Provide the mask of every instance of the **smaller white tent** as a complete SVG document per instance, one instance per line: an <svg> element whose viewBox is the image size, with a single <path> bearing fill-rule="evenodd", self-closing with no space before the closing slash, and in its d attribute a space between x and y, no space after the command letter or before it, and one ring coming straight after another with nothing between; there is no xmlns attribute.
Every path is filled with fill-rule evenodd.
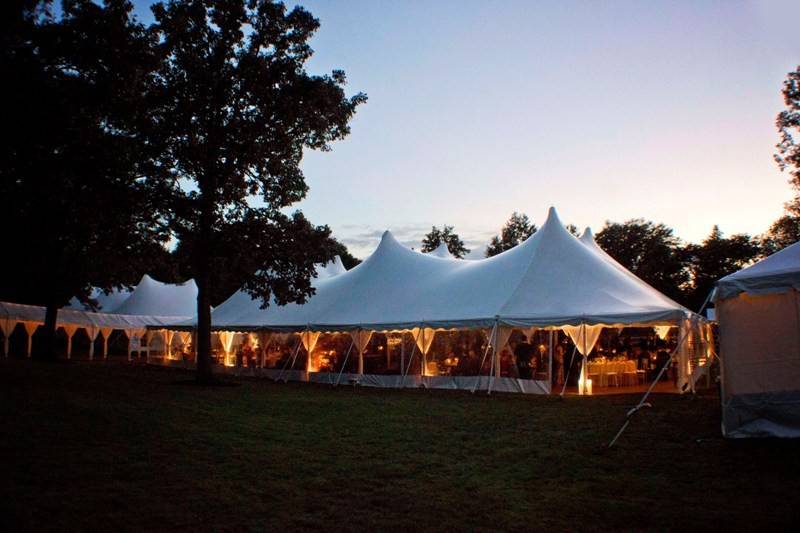
<svg viewBox="0 0 800 533"><path fill-rule="evenodd" d="M734 438L770 436L785 437L800 437L800 296L800 243L797 243L755 264L721 279L716 283L715 304L718 323L722 366L722 429L725 436Z"/></svg>
<svg viewBox="0 0 800 533"><path fill-rule="evenodd" d="M115 314L132 315L147 315L189 317L196 315L198 288L193 279L181 284L170 284L159 282L145 274L130 296L120 306L115 309Z"/></svg>
<svg viewBox="0 0 800 533"><path fill-rule="evenodd" d="M107 294L99 288L94 287L89 297L97 301L98 307L97 311L107 313L114 313L118 307L124 303L132 293L132 290L126 289L114 289ZM89 309L74 296L64 309L84 311Z"/></svg>
<svg viewBox="0 0 800 533"><path fill-rule="evenodd" d="M441 242L437 248L427 253L427 255L444 259L457 259L449 250L447 245L445 242Z"/></svg>
<svg viewBox="0 0 800 533"><path fill-rule="evenodd" d="M336 255L332 260L326 263L317 265L316 267L317 279L326 279L338 275L347 271L339 255Z"/></svg>

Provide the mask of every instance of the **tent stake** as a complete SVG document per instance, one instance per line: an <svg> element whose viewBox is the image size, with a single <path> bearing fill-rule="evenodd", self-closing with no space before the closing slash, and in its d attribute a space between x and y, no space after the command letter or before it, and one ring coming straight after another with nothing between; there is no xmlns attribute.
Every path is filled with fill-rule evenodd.
<svg viewBox="0 0 800 533"><path fill-rule="evenodd" d="M638 404L627 412L626 419L622 426L610 443L609 442L608 448L612 448L629 424L632 416L644 407L651 407L651 404L647 403L646 400L663 375L672 363L678 351L687 338L688 338L689 330L687 329L683 336L679 341L672 353L660 370L656 377L647 390Z"/></svg>

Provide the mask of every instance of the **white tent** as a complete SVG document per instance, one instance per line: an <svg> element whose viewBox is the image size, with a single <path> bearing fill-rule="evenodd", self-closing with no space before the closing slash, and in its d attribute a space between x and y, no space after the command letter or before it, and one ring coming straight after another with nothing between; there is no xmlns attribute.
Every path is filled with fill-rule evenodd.
<svg viewBox="0 0 800 533"><path fill-rule="evenodd" d="M377 250L362 263L346 273L316 282L316 293L305 305L292 304L261 309L260 303L238 293L219 306L211 316L215 328L233 327L252 328L343 330L359 328L381 330L419 327L491 327L497 322L520 327L589 324L655 324L676 325L693 314L647 285L612 260L590 240L579 241L563 228L552 208L548 219L539 231L519 246L491 258L475 261L454 261L412 251L399 244L389 231L385 232Z"/></svg>
<svg viewBox="0 0 800 533"><path fill-rule="evenodd" d="M442 241L437 247L437 248L429 252L428 251L428 255L445 259L457 259L451 253L446 243Z"/></svg>
<svg viewBox="0 0 800 533"><path fill-rule="evenodd" d="M316 293L304 305L271 306L263 310L259 303L240 291L211 313L214 330L352 331L357 330L380 331L492 328L496 354L502 349L510 329L559 328L566 326L593 327L634 325L686 327L703 319L664 296L631 274L599 249L588 233L581 242L566 230L552 207L548 219L538 232L517 247L491 258L475 261L460 261L415 252L404 247L387 230L375 252L362 263L348 272L315 283ZM679 368L683 380L690 369L682 363ZM510 384L509 389L525 388ZM586 334L586 340L597 336ZM585 346L587 353L593 346Z"/></svg>
<svg viewBox="0 0 800 533"><path fill-rule="evenodd" d="M729 437L775 436L782 437L800 437L800 297L800 243L797 243L749 267L721 279L716 283L715 305L719 329L722 366L722 389L723 433Z"/></svg>
<svg viewBox="0 0 800 533"><path fill-rule="evenodd" d="M130 296L119 306L115 310L115 314L134 315L158 315L190 317L196 315L198 289L193 279L181 284L170 284L159 282L145 274Z"/></svg>
<svg viewBox="0 0 800 533"><path fill-rule="evenodd" d="M339 255L336 255L333 260L329 261L328 263L322 264L316 266L317 279L326 279L343 273L347 271Z"/></svg>
<svg viewBox="0 0 800 533"><path fill-rule="evenodd" d="M113 289L107 294L96 287L92 289L90 297L98 302L98 311L108 313L114 313L119 306L126 301L128 297L132 294L132 290L124 289ZM64 309L68 309L84 311L88 308L83 304L74 296Z"/></svg>
<svg viewBox="0 0 800 533"><path fill-rule="evenodd" d="M193 279L178 285L165 284L154 280L145 274L133 292L115 291L108 295L100 293L98 297L104 311L113 309L113 312L92 312L83 310L83 306L78 302L79 310L69 305L58 312L57 326L66 332L68 340L67 357L71 357L73 336L78 329L84 329L91 340L89 358L94 357L94 341L102 334L106 356L108 339L112 330L124 330L129 339L143 339L147 329L167 329L160 327L189 320L195 315L197 288ZM27 356L30 356L32 336L38 326L43 325L45 320L45 307L0 302L0 325L4 338L4 355L8 353L8 338L17 324L24 324L28 336ZM163 333L162 340L167 342L172 336ZM125 299L121 304L115 305L116 301Z"/></svg>

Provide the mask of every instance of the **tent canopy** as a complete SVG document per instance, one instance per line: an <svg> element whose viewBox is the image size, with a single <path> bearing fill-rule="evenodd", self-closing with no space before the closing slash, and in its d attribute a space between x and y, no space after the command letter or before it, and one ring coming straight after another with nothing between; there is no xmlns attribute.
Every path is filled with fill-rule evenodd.
<svg viewBox="0 0 800 533"><path fill-rule="evenodd" d="M261 310L260 302L239 291L211 314L214 329L255 328L341 330L362 328L379 330L408 329L422 325L439 328L488 327L498 322L518 327L588 324L675 324L693 314L645 284L599 249L589 233L581 241L569 233L551 207L546 223L533 236L514 248L490 258L474 261L459 261L415 252L401 245L389 231L385 232L375 252L353 270L315 282L316 293L305 304L273 305Z"/></svg>
<svg viewBox="0 0 800 533"><path fill-rule="evenodd" d="M96 287L93 287L89 298L96 300L98 304L98 311L106 313L114 313L119 306L123 304L132 293L131 289L113 289L107 294L102 290ZM83 311L89 309L74 296L63 309L69 309Z"/></svg>
<svg viewBox="0 0 800 533"><path fill-rule="evenodd" d="M758 294L777 292L791 288L800 289L800 241L746 268L724 277L717 281L715 299L719 300L732 297L742 292Z"/></svg>
<svg viewBox="0 0 800 533"><path fill-rule="evenodd" d="M81 327L98 327L127 330L152 326L162 326L175 323L176 321L188 319L190 317L149 315L126 315L111 313L99 313L69 309L61 309L58 313L57 322L59 327L66 325L73 325ZM45 307L4 302L0 302L0 318L8 319L17 322L27 322L43 324L45 320Z"/></svg>
<svg viewBox="0 0 800 533"><path fill-rule="evenodd" d="M159 282L145 274L130 296L115 310L115 314L134 315L175 316L190 317L196 315L198 288L193 278L182 284L170 284Z"/></svg>
<svg viewBox="0 0 800 533"><path fill-rule="evenodd" d="M437 248L427 253L428 255L445 259L456 259L456 257L452 255L446 243L442 241L437 247Z"/></svg>

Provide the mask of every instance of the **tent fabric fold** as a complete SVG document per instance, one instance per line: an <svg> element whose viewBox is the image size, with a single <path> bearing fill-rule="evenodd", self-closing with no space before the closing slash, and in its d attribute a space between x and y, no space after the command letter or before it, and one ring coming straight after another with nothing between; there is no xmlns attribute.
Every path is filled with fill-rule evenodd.
<svg viewBox="0 0 800 533"><path fill-rule="evenodd" d="M598 325L590 326L583 325L579 326L562 326L563 331L567 334L577 348L581 355L588 356L594 348L603 329L603 325Z"/></svg>

